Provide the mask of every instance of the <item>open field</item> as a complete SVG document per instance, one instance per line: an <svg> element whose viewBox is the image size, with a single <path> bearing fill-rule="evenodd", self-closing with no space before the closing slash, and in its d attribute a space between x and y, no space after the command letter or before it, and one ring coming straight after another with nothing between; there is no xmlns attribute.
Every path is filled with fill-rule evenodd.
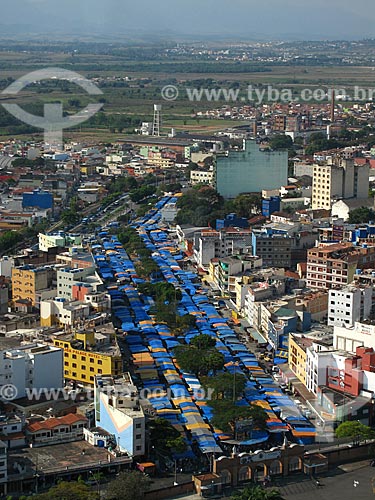
<svg viewBox="0 0 375 500"><path fill-rule="evenodd" d="M231 126L246 123L232 120L220 120L198 119L194 116L197 111L204 111L228 105L238 105L247 104L246 97L241 97L241 101L209 100L189 101L185 88L239 88L242 96L246 96L247 85L271 85L278 88L289 88L295 93L299 93L302 88L346 88L349 92L355 85L365 88L372 88L375 83L375 68L362 66L303 66L261 65L253 71L245 72L233 72L233 64L227 73L208 72L210 63L203 73L189 72L191 61L181 61L177 63L160 61L160 71L148 71L148 66L155 67L156 61L139 63L125 60L121 57L98 54L74 54L63 52L50 52L46 51L27 53L12 51L1 51L0 56L0 91L9 85L9 79L15 79L33 70L52 67L61 67L75 71L87 77L96 79L103 93L102 119L84 123L79 130L66 131L65 137L70 138L86 137L96 139L111 140L133 130L142 121L152 121L153 103L163 103L163 132L168 132L172 127L179 131L202 132L208 133L218 131ZM61 101L65 110L72 115L91 102L96 102L96 98L91 98L78 87L71 85L63 88L55 85L45 89L27 88L15 97L0 96L0 102L15 102L30 112L36 114L42 114L43 103ZM161 90L166 84L174 84L179 90L179 98L174 101L162 101ZM0 137L24 134L23 130L17 131L7 130L4 122L0 127ZM181 63L186 63L186 72L180 72ZM127 77L128 81L112 81L113 77L119 79Z"/></svg>

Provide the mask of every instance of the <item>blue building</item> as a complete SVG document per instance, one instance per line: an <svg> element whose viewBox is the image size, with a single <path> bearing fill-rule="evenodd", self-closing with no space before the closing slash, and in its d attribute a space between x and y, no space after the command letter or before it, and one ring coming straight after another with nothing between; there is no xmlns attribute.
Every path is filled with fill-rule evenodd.
<svg viewBox="0 0 375 500"><path fill-rule="evenodd" d="M216 230L218 231L224 228L229 227L237 227L246 229L249 227L248 220L244 218L237 217L235 213L232 213L225 216L225 219L217 219L216 222Z"/></svg>
<svg viewBox="0 0 375 500"><path fill-rule="evenodd" d="M48 209L53 209L53 196L49 191L44 191L37 189L31 192L27 192L23 193L22 206L24 208L35 208L47 210Z"/></svg>
<svg viewBox="0 0 375 500"><path fill-rule="evenodd" d="M95 405L95 418L96 426L100 427L116 438L117 446L122 452L126 452L131 456L140 456L145 454L145 416L139 401L139 396L137 388L133 383L129 373L124 373L122 377L116 378L108 375L98 376L95 377L94 397Z"/></svg>
<svg viewBox="0 0 375 500"><path fill-rule="evenodd" d="M272 313L271 318L268 322L268 339L272 347L276 350L285 348L284 344L288 337L289 333L298 332L305 332L311 329L311 313L304 311L297 311L283 307L281 307Z"/></svg>
<svg viewBox="0 0 375 500"><path fill-rule="evenodd" d="M262 215L268 218L274 213L280 211L280 197L276 196L272 196L271 198L265 199L262 200Z"/></svg>

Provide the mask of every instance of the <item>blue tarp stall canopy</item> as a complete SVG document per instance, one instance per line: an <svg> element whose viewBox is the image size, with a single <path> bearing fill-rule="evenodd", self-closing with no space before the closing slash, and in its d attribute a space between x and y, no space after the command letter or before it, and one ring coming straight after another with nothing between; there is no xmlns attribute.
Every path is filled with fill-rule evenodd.
<svg viewBox="0 0 375 500"><path fill-rule="evenodd" d="M240 442L240 445L254 445L262 443L267 441L269 437L269 436L268 432L264 431L257 430L253 430L249 439Z"/></svg>

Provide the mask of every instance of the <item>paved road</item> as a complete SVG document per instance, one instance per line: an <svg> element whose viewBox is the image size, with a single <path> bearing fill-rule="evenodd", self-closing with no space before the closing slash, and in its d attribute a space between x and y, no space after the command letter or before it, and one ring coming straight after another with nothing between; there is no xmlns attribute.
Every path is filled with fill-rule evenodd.
<svg viewBox="0 0 375 500"><path fill-rule="evenodd" d="M372 486L372 479L375 478L375 469L369 466L369 461L340 466L326 475L318 478L322 485L319 489L314 482L309 480L298 482L290 483L279 488L281 493L286 499L301 500L317 500L317 498L324 500L367 500L375 498ZM355 481L359 483L354 487Z"/></svg>

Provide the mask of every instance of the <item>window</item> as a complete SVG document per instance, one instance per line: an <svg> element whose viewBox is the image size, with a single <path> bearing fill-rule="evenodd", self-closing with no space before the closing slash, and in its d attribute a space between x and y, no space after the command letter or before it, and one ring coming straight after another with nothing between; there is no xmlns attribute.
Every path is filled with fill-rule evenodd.
<svg viewBox="0 0 375 500"><path fill-rule="evenodd" d="M77 359L77 357L74 353L72 356L73 359Z"/></svg>
<svg viewBox="0 0 375 500"><path fill-rule="evenodd" d="M102 365L102 360L98 360L98 364L101 365Z"/></svg>
<svg viewBox="0 0 375 500"><path fill-rule="evenodd" d="M142 438L142 435L141 434L137 434L136 437L137 441L138 440Z"/></svg>
<svg viewBox="0 0 375 500"><path fill-rule="evenodd" d="M139 445L137 447L136 445L136 450L139 451L143 448Z"/></svg>
<svg viewBox="0 0 375 500"><path fill-rule="evenodd" d="M81 365L81 370L86 370L86 366L85 365Z"/></svg>
<svg viewBox="0 0 375 500"><path fill-rule="evenodd" d="M72 363L72 366L73 368L77 368L77 364L76 363Z"/></svg>
<svg viewBox="0 0 375 500"><path fill-rule="evenodd" d="M141 423L137 423L135 427L136 429L140 429L142 426L142 424Z"/></svg>
<svg viewBox="0 0 375 500"><path fill-rule="evenodd" d="M90 358L90 363L94 363L94 359L92 358Z"/></svg>

